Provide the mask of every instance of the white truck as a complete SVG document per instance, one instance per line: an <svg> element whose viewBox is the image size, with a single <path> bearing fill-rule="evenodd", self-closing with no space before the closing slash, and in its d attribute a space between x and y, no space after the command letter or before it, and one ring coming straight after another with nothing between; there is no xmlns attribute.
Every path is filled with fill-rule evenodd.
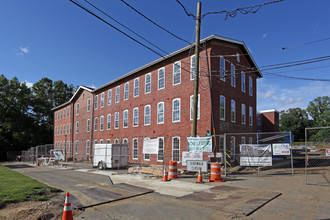
<svg viewBox="0 0 330 220"><path fill-rule="evenodd" d="M124 167L128 165L128 144L95 144L94 147L93 165L94 167L98 167L100 170L108 168L113 168Z"/></svg>

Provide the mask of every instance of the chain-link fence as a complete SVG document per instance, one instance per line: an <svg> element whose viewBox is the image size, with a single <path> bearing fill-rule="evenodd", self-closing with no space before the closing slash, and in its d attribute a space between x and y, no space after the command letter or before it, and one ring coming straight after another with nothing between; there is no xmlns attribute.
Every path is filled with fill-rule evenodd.
<svg viewBox="0 0 330 220"><path fill-rule="evenodd" d="M6 157L7 155L7 161L13 161L17 160L20 161L21 159L21 153L23 152L19 151L8 151Z"/></svg>
<svg viewBox="0 0 330 220"><path fill-rule="evenodd" d="M305 131L305 176L306 184L317 185L330 186L330 127L319 127L315 128L306 128Z"/></svg>

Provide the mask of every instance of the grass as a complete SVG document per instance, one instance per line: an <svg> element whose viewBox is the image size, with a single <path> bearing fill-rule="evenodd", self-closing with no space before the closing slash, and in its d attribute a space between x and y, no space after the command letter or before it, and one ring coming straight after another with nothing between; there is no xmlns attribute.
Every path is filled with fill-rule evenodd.
<svg viewBox="0 0 330 220"><path fill-rule="evenodd" d="M44 201L48 199L53 196L54 192L58 192L58 190L54 188L50 187L31 178L23 175L8 168L0 165L0 208L7 203L14 203L21 202L29 200L35 200Z"/></svg>

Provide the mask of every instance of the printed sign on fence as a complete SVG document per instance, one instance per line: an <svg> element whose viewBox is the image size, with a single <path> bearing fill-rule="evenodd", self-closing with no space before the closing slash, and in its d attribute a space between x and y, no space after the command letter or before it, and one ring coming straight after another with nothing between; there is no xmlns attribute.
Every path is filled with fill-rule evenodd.
<svg viewBox="0 0 330 220"><path fill-rule="evenodd" d="M240 166L272 166L272 152L271 145L265 144L254 145L252 144L245 144L241 145L240 146Z"/></svg>
<svg viewBox="0 0 330 220"><path fill-rule="evenodd" d="M158 139L144 139L143 146L143 154L158 154L158 146L159 148L158 143L159 143Z"/></svg>
<svg viewBox="0 0 330 220"><path fill-rule="evenodd" d="M330 156L330 149L326 149L326 156Z"/></svg>
<svg viewBox="0 0 330 220"><path fill-rule="evenodd" d="M189 152L196 151L208 152L212 152L212 137L187 137L188 149Z"/></svg>
<svg viewBox="0 0 330 220"><path fill-rule="evenodd" d="M199 152L195 151L197 152L182 152L182 165L184 166L188 165L186 163L186 161L190 160L189 161L199 160L203 160L203 152Z"/></svg>
<svg viewBox="0 0 330 220"><path fill-rule="evenodd" d="M273 155L290 155L290 151L291 147L289 144L272 144L273 148Z"/></svg>
<svg viewBox="0 0 330 220"><path fill-rule="evenodd" d="M207 172L207 161L192 161L188 160L187 163L187 171L188 171L198 172L200 167L201 168L201 172Z"/></svg>

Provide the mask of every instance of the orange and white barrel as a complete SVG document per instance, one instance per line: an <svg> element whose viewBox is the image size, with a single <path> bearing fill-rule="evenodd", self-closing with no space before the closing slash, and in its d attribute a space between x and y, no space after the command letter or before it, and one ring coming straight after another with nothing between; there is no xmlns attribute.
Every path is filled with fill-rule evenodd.
<svg viewBox="0 0 330 220"><path fill-rule="evenodd" d="M177 171L177 162L175 161L170 161L169 164L168 175L168 179L174 179L178 178Z"/></svg>
<svg viewBox="0 0 330 220"><path fill-rule="evenodd" d="M211 163L211 175L209 179L209 182L224 182L223 178L222 180L221 177L221 164L219 163Z"/></svg>

